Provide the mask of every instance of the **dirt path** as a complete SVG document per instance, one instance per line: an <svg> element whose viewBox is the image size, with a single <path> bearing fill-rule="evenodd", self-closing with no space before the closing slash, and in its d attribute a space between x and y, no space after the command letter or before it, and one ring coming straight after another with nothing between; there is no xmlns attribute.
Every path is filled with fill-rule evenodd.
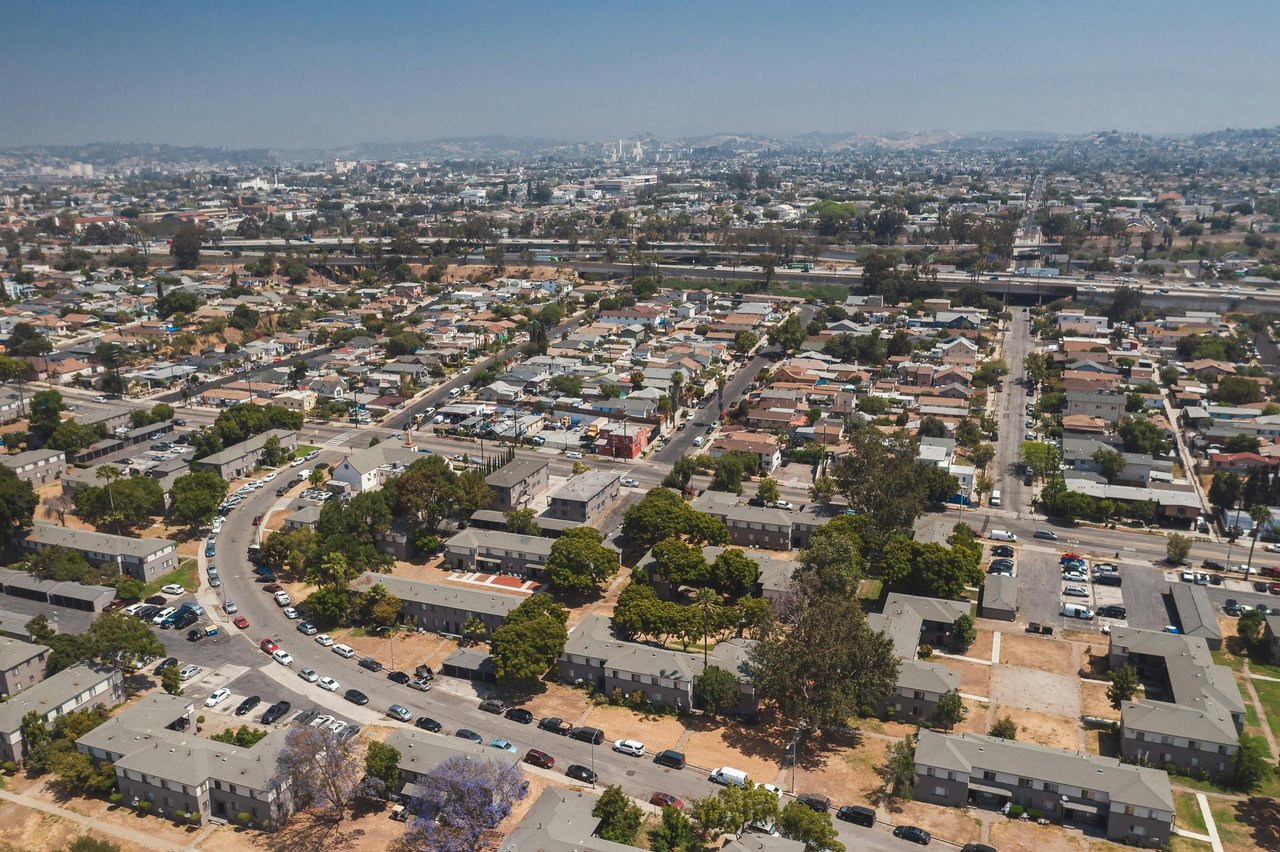
<svg viewBox="0 0 1280 852"><path fill-rule="evenodd" d="M1280 750L1277 749L1277 743L1267 718L1261 701L1252 681L1252 675L1248 660L1244 660L1242 670L1245 677L1246 687L1250 698L1253 703L1259 719L1259 725L1270 749L1271 756L1280 755Z"/></svg>
<svg viewBox="0 0 1280 852"><path fill-rule="evenodd" d="M86 829L91 829L129 842L148 849L177 851L187 848L162 841L145 832L112 825L77 813L23 794L0 790L0 798L36 810L46 813L77 824Z"/></svg>

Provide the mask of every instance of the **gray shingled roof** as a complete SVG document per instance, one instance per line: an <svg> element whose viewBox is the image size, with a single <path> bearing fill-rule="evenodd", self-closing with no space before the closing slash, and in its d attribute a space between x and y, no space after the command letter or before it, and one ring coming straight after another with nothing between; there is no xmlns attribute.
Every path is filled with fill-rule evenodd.
<svg viewBox="0 0 1280 852"><path fill-rule="evenodd" d="M42 716L70 701L76 696L98 684L120 676L117 669L86 662L81 662L60 671L40 682L19 692L7 701L0 704L0 733L9 734L20 730L22 717L28 712L35 712Z"/></svg>
<svg viewBox="0 0 1280 852"><path fill-rule="evenodd" d="M587 501L594 497L602 491L612 487L620 481L620 475L614 472L598 471L590 471L573 477L550 494L551 499L578 501Z"/></svg>
<svg viewBox="0 0 1280 852"><path fill-rule="evenodd" d="M174 541L157 538L134 538L90 531L37 523L27 535L28 540L48 546L61 546L80 551L88 551L112 555L130 556L145 559L167 548L177 548Z"/></svg>
<svg viewBox="0 0 1280 852"><path fill-rule="evenodd" d="M523 601L524 597L436 584L372 572L367 572L353 583L352 588L358 591L366 590L379 583L402 601L427 603L467 612L480 613L504 617Z"/></svg>
<svg viewBox="0 0 1280 852"><path fill-rule="evenodd" d="M470 527L449 538L445 545L446 550L453 549L475 550L483 547L510 551L521 554L541 556L545 557L549 556L554 540L550 538L512 533L501 530L489 530Z"/></svg>
<svg viewBox="0 0 1280 852"><path fill-rule="evenodd" d="M485 477L486 484L497 487L512 487L540 470L548 466L549 462L543 459L533 458L517 458Z"/></svg>
<svg viewBox="0 0 1280 852"><path fill-rule="evenodd" d="M6 671L24 663L31 659L51 650L45 646L31 643L8 637L0 636L0 671Z"/></svg>

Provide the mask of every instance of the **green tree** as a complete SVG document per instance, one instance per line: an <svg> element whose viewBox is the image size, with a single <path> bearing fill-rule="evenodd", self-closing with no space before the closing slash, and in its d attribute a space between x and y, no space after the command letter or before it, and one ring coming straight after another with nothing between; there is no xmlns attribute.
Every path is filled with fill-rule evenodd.
<svg viewBox="0 0 1280 852"><path fill-rule="evenodd" d="M619 568L619 557L617 551L604 544L602 535L599 531L589 527L578 527L566 531L553 542L547 562L546 575L553 587L576 594L587 594L596 590L601 582L607 581L615 575Z"/></svg>
<svg viewBox="0 0 1280 852"><path fill-rule="evenodd" d="M831 503L836 493L836 484L830 477L824 474L818 477L810 487L809 490L810 499L816 503L827 505Z"/></svg>
<svg viewBox="0 0 1280 852"><path fill-rule="evenodd" d="M1166 558L1168 562L1175 564L1182 564L1187 558L1190 552L1193 540L1188 536L1177 533L1170 533L1166 540Z"/></svg>
<svg viewBox="0 0 1280 852"><path fill-rule="evenodd" d="M121 847L117 844L105 840L92 837L88 835L82 835L75 838L66 848L66 852L120 852Z"/></svg>
<svg viewBox="0 0 1280 852"><path fill-rule="evenodd" d="M1105 448L1099 448L1092 454L1092 460L1098 465L1100 474L1110 483L1114 483L1120 476L1124 469L1126 464L1124 457L1121 453Z"/></svg>
<svg viewBox="0 0 1280 852"><path fill-rule="evenodd" d="M334 586L322 586L307 597L306 606L310 616L310 620L324 628L330 628L345 624L349 621L352 601L347 588Z"/></svg>
<svg viewBox="0 0 1280 852"><path fill-rule="evenodd" d="M33 774L43 774L47 769L47 763L52 753L53 743L52 737L39 713L33 710L25 713L21 718L20 729L25 747L24 763L28 771Z"/></svg>
<svg viewBox="0 0 1280 852"><path fill-rule="evenodd" d="M194 225L189 223L181 225L170 241L170 254L174 257L177 268L182 269L193 269L198 268L200 261L200 255L203 238L203 232Z"/></svg>
<svg viewBox="0 0 1280 852"><path fill-rule="evenodd" d="M777 481L771 477L765 477L760 480L757 491L757 497L769 504L776 503L780 498Z"/></svg>
<svg viewBox="0 0 1280 852"><path fill-rule="evenodd" d="M192 472L176 478L173 482L170 492L170 511L174 520L190 527L196 527L208 522L215 516L220 505L226 495L228 485L216 472L202 470Z"/></svg>
<svg viewBox="0 0 1280 852"><path fill-rule="evenodd" d="M374 779L380 783L383 792L395 792L399 789L400 774L399 765L401 758L400 750L375 740L371 740L365 755L365 772L367 777Z"/></svg>
<svg viewBox="0 0 1280 852"><path fill-rule="evenodd" d="M484 620L479 615L470 615L464 623L461 637L463 644L469 644L482 641L488 632L488 628Z"/></svg>
<svg viewBox="0 0 1280 852"><path fill-rule="evenodd" d="M1262 392L1257 380L1243 376L1228 376L1221 379L1211 395L1214 400L1223 404L1240 406L1258 402L1262 399Z"/></svg>
<svg viewBox="0 0 1280 852"><path fill-rule="evenodd" d="M656 488L648 492L642 500L629 508L624 516L623 533L630 546L640 550L648 550L664 539L688 537L693 543L723 545L728 539L728 531L718 519L695 511L674 492L665 488Z"/></svg>
<svg viewBox="0 0 1280 852"><path fill-rule="evenodd" d="M161 677L161 683L162 687L167 694L178 696L183 695L183 690L179 667L175 666L169 666L162 670Z"/></svg>
<svg viewBox="0 0 1280 852"><path fill-rule="evenodd" d="M1235 758L1233 785L1236 790L1243 793L1251 792L1259 787L1268 775L1275 771L1265 743L1261 738L1242 733L1239 740L1239 745Z"/></svg>
<svg viewBox="0 0 1280 852"><path fill-rule="evenodd" d="M704 711L712 717L737 707L740 687L737 678L727 670L711 664L702 672L697 684L697 697Z"/></svg>
<svg viewBox="0 0 1280 852"><path fill-rule="evenodd" d="M12 328L6 342L6 349L9 355L15 357L39 357L53 350L52 344L47 337L43 334L32 324L28 322L18 322Z"/></svg>
<svg viewBox="0 0 1280 852"><path fill-rule="evenodd" d="M976 640L977 632L973 616L968 613L964 613L953 622L950 631L950 639L952 646L959 654L968 650Z"/></svg>
<svg viewBox="0 0 1280 852"><path fill-rule="evenodd" d="M739 332L735 335L733 348L740 353L746 353L753 349L759 341L759 336L750 331L744 330Z"/></svg>
<svg viewBox="0 0 1280 852"><path fill-rule="evenodd" d="M1006 715L996 721L992 726L989 732L990 736L996 737L1008 740L1016 740L1018 729L1018 725L1010 716Z"/></svg>
<svg viewBox="0 0 1280 852"><path fill-rule="evenodd" d="M1034 476L1044 478L1058 471L1060 464L1060 457L1056 448L1051 444L1035 441L1024 441L1020 446L1020 458Z"/></svg>
<svg viewBox="0 0 1280 852"><path fill-rule="evenodd" d="M1111 682L1107 689L1108 698L1114 708L1119 709L1123 702L1131 700L1138 690L1140 685L1137 672L1134 667L1127 665L1108 672L1108 677Z"/></svg>
<svg viewBox="0 0 1280 852"><path fill-rule="evenodd" d="M965 718L968 712L958 691L953 689L942 694L936 703L929 717L929 725L939 727L949 730L953 728Z"/></svg>
<svg viewBox="0 0 1280 852"><path fill-rule="evenodd" d="M886 792L890 798L909 798L912 794L915 776L915 742L912 734L890 745L885 765L880 773L886 784Z"/></svg>
<svg viewBox="0 0 1280 852"><path fill-rule="evenodd" d="M740 550L731 548L721 551L709 568L708 578L714 588L736 599L750 592L761 577L761 568L756 561L748 557Z"/></svg>
<svg viewBox="0 0 1280 852"><path fill-rule="evenodd" d="M499 683L534 682L550 668L563 651L567 640L567 609L548 595L532 595L510 612L504 624L494 631L490 647Z"/></svg>
<svg viewBox="0 0 1280 852"><path fill-rule="evenodd" d="M0 533L6 541L12 537L16 530L30 526L39 501L30 483L18 477L12 469L6 466L0 466Z"/></svg>
<svg viewBox="0 0 1280 852"><path fill-rule="evenodd" d="M963 596L966 587L981 584L982 572L972 552L963 548L949 547L933 542L923 543L898 536L886 546L881 566L883 582L888 589L909 594L948 599L957 599Z"/></svg>
<svg viewBox="0 0 1280 852"><path fill-rule="evenodd" d="M807 333L798 313L792 313L787 318L772 329L768 335L770 342L789 353L798 350L807 338Z"/></svg>
<svg viewBox="0 0 1280 852"><path fill-rule="evenodd" d="M537 521L537 512L531 508L525 508L503 513L506 519L505 530L515 534L537 536L541 534L541 529Z"/></svg>
<svg viewBox="0 0 1280 852"><path fill-rule="evenodd" d="M1244 612L1239 618L1236 625L1237 635L1246 650L1251 653L1257 651L1263 644L1265 617L1256 609L1251 609Z"/></svg>
<svg viewBox="0 0 1280 852"><path fill-rule="evenodd" d="M636 839L644 814L617 785L610 785L605 790L593 808L592 815L600 820L596 834L602 839L630 846Z"/></svg>
<svg viewBox="0 0 1280 852"><path fill-rule="evenodd" d="M703 847L689 818L680 810L670 807L663 807L661 815L661 823L650 832L649 840L651 852L703 852Z"/></svg>
<svg viewBox="0 0 1280 852"><path fill-rule="evenodd" d="M850 597L823 596L796 603L788 613L789 630L779 627L759 642L752 653L755 687L761 698L773 701L780 715L796 720L804 720L816 727L844 724L862 708L874 706L892 690L900 666L888 636L871 629L859 604Z"/></svg>
<svg viewBox="0 0 1280 852"><path fill-rule="evenodd" d="M1272 511L1264 503L1259 503L1252 506L1249 510L1249 514L1254 525L1251 540L1247 565L1251 566L1255 546L1259 538L1271 529Z"/></svg>
<svg viewBox="0 0 1280 852"><path fill-rule="evenodd" d="M791 801L781 810L777 828L782 837L805 843L807 850L825 850L825 852L844 852L846 847L840 842L829 813L817 811L798 801Z"/></svg>

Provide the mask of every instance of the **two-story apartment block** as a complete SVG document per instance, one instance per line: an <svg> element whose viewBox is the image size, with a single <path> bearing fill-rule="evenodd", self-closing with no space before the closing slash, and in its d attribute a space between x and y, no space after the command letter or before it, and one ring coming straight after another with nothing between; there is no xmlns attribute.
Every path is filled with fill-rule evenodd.
<svg viewBox="0 0 1280 852"><path fill-rule="evenodd" d="M171 814L179 810L199 815L203 821L213 818L232 822L242 813L249 814L253 825L268 829L277 828L292 809L287 789L277 780L276 758L288 734L287 727L274 730L250 748L210 740L194 733L195 709L189 698L153 693L120 712L76 741L77 750L95 760L113 762L118 790L128 801L151 801L153 812Z"/></svg>
<svg viewBox="0 0 1280 852"><path fill-rule="evenodd" d="M614 422L602 426L594 443L597 455L616 458L638 459L647 447L652 427L644 423L624 422Z"/></svg>
<svg viewBox="0 0 1280 852"><path fill-rule="evenodd" d="M944 734L923 727L919 732L915 755L914 798L919 801L961 807L984 805L997 809L1007 802L1038 810L1048 819L1069 824L1093 825L1102 828L1109 840L1152 848L1161 847L1169 840L1175 807L1167 774L1160 770L1121 763L1118 759L1064 751L1043 746L970 733Z"/></svg>
<svg viewBox="0 0 1280 852"><path fill-rule="evenodd" d="M1228 777L1234 770L1234 757L1239 745L1239 733L1244 723L1245 707L1231 669L1214 663L1205 638L1116 626L1111 633L1108 662L1111 668L1133 665L1144 687L1144 698L1123 703L1121 710L1121 753L1128 760L1144 759L1155 767L1172 767L1183 773L1206 772L1217 778Z"/></svg>
<svg viewBox="0 0 1280 852"><path fill-rule="evenodd" d="M25 536L14 541L20 548L29 551L58 546L77 551L89 562L96 565L108 564L117 566L121 572L146 583L178 567L177 544L171 540L154 538L134 538L71 528L37 523Z"/></svg>
<svg viewBox="0 0 1280 852"><path fill-rule="evenodd" d="M548 488L549 482L549 462L543 459L531 458L517 458L485 477L485 481L493 493L494 501L493 509L500 512L513 511L523 508Z"/></svg>
<svg viewBox="0 0 1280 852"><path fill-rule="evenodd" d="M109 706L123 701L127 698L120 669L82 662L62 670L14 695L7 701L0 704L0 761L10 760L21 763L26 752L22 731L22 718L29 713L35 713L49 728L58 717L76 710L97 706Z"/></svg>
<svg viewBox="0 0 1280 852"><path fill-rule="evenodd" d="M266 444L273 438L277 439L282 450L292 452L297 447L297 433L291 430L273 429L254 436L221 451L191 462L192 470L211 470L228 482L246 475L260 467Z"/></svg>
<svg viewBox="0 0 1280 852"><path fill-rule="evenodd" d="M890 593L886 598L882 612L867 614L868 625L874 630L885 633L893 643L895 654L900 660L899 676L893 692L882 701L876 712L899 720L920 722L928 719L942 695L961 686L959 673L938 664L917 659L918 646L922 643L937 647L945 646L952 624L961 615L969 612L969 604L965 602Z"/></svg>
<svg viewBox="0 0 1280 852"><path fill-rule="evenodd" d="M1055 316L1056 327L1066 335L1105 336L1109 333L1109 319L1104 315L1088 315L1081 311L1061 311Z"/></svg>
<svg viewBox="0 0 1280 852"><path fill-rule="evenodd" d="M770 475L782 464L781 443L777 436L763 433L731 432L712 442L708 452L712 459L718 459L726 453L737 452L749 454L758 458L762 477Z"/></svg>
<svg viewBox="0 0 1280 852"><path fill-rule="evenodd" d="M548 515L553 518L587 524L602 516L606 508L613 504L620 496L620 476L615 472L592 470L573 477L551 493Z"/></svg>
<svg viewBox="0 0 1280 852"><path fill-rule="evenodd" d="M400 475L415 461L424 457L415 450L392 442L384 442L354 453L333 468L331 478L335 482L342 483L354 494L380 489L389 478Z"/></svg>
<svg viewBox="0 0 1280 852"><path fill-rule="evenodd" d="M597 692L608 695L618 690L627 695L642 691L646 701L664 704L687 711L695 706L696 684L704 669L702 656L629 641L617 637L610 618L592 615L586 618L574 629L557 664L561 682L572 684L590 684ZM739 702L732 712L750 716L756 712L757 702L750 678L749 657L755 642L744 639L730 639L717 644L708 656L708 662L734 674L739 680Z"/></svg>
<svg viewBox="0 0 1280 852"><path fill-rule="evenodd" d="M52 650L46 646L36 644L5 636L0 636L0 693L7 697L14 695L44 680L45 664Z"/></svg>
<svg viewBox="0 0 1280 852"><path fill-rule="evenodd" d="M1118 394L1094 393L1079 391L1068 391L1066 395L1066 416L1082 415L1090 417L1100 418L1112 424L1118 423L1125 411L1126 396Z"/></svg>
<svg viewBox="0 0 1280 852"><path fill-rule="evenodd" d="M527 578L542 576L554 542L551 538L510 533L500 530L487 530L469 527L450 538L445 544L444 566L459 572L483 572L514 575Z"/></svg>
<svg viewBox="0 0 1280 852"><path fill-rule="evenodd" d="M26 481L36 488L59 479L66 471L66 462L65 453L58 450L40 449L26 451L9 455L0 455L0 462L14 471L18 478Z"/></svg>
<svg viewBox="0 0 1280 852"><path fill-rule="evenodd" d="M504 623L508 613L523 601L524 597L432 583L371 572L367 572L352 584L352 591L363 592L379 584L403 602L402 618L412 625L429 631L460 636L468 619L474 616L483 620L489 635Z"/></svg>

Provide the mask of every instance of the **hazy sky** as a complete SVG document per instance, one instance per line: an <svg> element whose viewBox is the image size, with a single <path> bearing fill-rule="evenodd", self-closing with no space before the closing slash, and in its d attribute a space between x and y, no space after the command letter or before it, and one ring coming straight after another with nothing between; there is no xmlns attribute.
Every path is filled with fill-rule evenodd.
<svg viewBox="0 0 1280 852"><path fill-rule="evenodd" d="M762 133L1022 130L1178 132L1280 125L1280 60L1273 44L1280 31L1280 1L1093 0L806 2L802 0L660 1L391 2L256 0L252 2L77 2L5 0L0 24L0 144L142 141L233 146L304 147L495 133L595 140L649 133L670 137L729 131Z"/></svg>

